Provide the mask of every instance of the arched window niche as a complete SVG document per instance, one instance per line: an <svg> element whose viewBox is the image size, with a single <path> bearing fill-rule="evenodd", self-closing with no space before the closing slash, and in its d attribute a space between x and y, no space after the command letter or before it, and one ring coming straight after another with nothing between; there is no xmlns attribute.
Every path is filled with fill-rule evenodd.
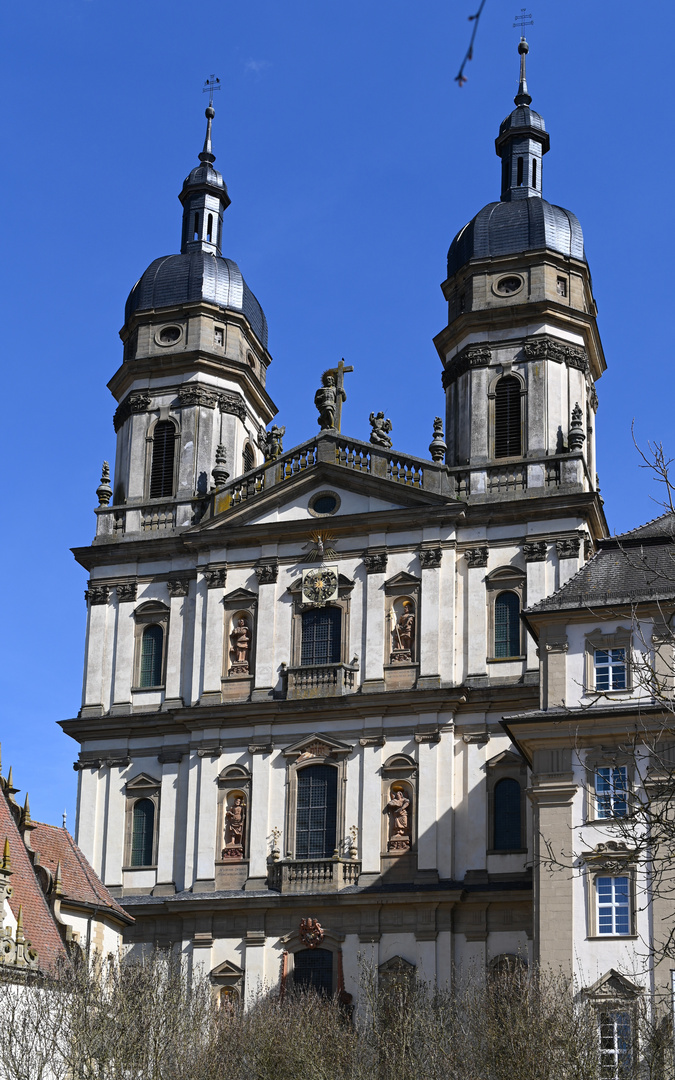
<svg viewBox="0 0 675 1080"><path fill-rule="evenodd" d="M218 852L216 858L216 889L236 889L244 886L248 876L250 828L251 773L244 764L236 763L225 767L218 777Z"/></svg>
<svg viewBox="0 0 675 1080"><path fill-rule="evenodd" d="M125 848L124 863L127 870L155 869L157 859L157 845L159 818L160 781L148 774L142 773L127 782L125 787L126 807Z"/></svg>
<svg viewBox="0 0 675 1080"><path fill-rule="evenodd" d="M349 829L358 822L345 822L347 759L353 751L352 746L320 734L314 734L283 751L287 761L287 782L288 800L284 834L284 860L299 861L324 861L334 858L349 859L353 856ZM342 881L334 881L335 887L341 886Z"/></svg>
<svg viewBox="0 0 675 1080"><path fill-rule="evenodd" d="M526 659L525 630L519 615L525 605L526 572L515 566L498 567L486 577L486 599L488 606L488 626L487 659L489 664L517 661L521 662Z"/></svg>
<svg viewBox="0 0 675 1080"><path fill-rule="evenodd" d="M257 595L251 591L241 588L223 596L225 628L224 640L223 669L221 684L223 697L228 700L246 700L250 695L255 666Z"/></svg>
<svg viewBox="0 0 675 1080"><path fill-rule="evenodd" d="M381 870L385 882L390 878L397 881L412 880L416 871L417 829L417 791L418 769L416 761L405 753L391 755L381 768L382 793Z"/></svg>
<svg viewBox="0 0 675 1080"><path fill-rule="evenodd" d="M408 689L415 685L419 671L419 645L420 579L406 571L396 575L385 582L385 611L384 672L386 689Z"/></svg>
<svg viewBox="0 0 675 1080"><path fill-rule="evenodd" d="M169 608L160 601L152 600L141 604L134 610L135 638L135 648L133 686L133 691L164 690L166 663L166 651L169 622Z"/></svg>
<svg viewBox="0 0 675 1080"><path fill-rule="evenodd" d="M510 750L506 750L489 760L486 767L487 801L487 852L488 856L518 853L523 855L527 850L526 806L527 770L522 758Z"/></svg>
<svg viewBox="0 0 675 1080"><path fill-rule="evenodd" d="M490 455L493 460L519 458L525 456L527 445L527 418L526 399L527 389L524 376L505 365L497 376L493 379L488 390L489 418L489 437Z"/></svg>
<svg viewBox="0 0 675 1080"><path fill-rule="evenodd" d="M174 497L176 486L176 469L178 458L175 451L178 437L178 425L173 419L162 417L149 427L147 438L147 464L146 471L147 481L146 498L151 499L166 499Z"/></svg>

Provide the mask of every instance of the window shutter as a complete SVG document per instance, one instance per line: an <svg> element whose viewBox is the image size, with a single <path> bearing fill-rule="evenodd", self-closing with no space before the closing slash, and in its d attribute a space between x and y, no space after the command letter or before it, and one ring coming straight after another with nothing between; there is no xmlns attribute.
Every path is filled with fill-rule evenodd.
<svg viewBox="0 0 675 1080"><path fill-rule="evenodd" d="M154 428L150 486L150 498L167 498L173 495L174 456L176 431L174 425L169 421L159 421Z"/></svg>
<svg viewBox="0 0 675 1080"><path fill-rule="evenodd" d="M498 381L495 391L495 421L494 442L496 458L522 455L521 408L521 389L519 380L512 376L506 376Z"/></svg>
<svg viewBox="0 0 675 1080"><path fill-rule="evenodd" d="M301 666L339 663L341 658L341 609L330 606L322 609L312 610L304 612L302 616L302 631Z"/></svg>
<svg viewBox="0 0 675 1080"><path fill-rule="evenodd" d="M337 784L337 769L327 765L312 765L299 770L297 777L296 844L295 857L299 859L319 859L332 857L336 844Z"/></svg>
<svg viewBox="0 0 675 1080"><path fill-rule="evenodd" d="M140 687L160 686L162 681L163 628L158 625L151 625L144 630L142 640L140 675Z"/></svg>
<svg viewBox="0 0 675 1080"><path fill-rule="evenodd" d="M522 844L521 819L521 789L519 783L515 780L508 777L499 781L494 788L494 835L493 842L495 850L516 850L521 848Z"/></svg>
<svg viewBox="0 0 675 1080"><path fill-rule="evenodd" d="M154 822L155 808L154 803L149 799L140 799L133 806L131 866L147 866L152 865L153 857Z"/></svg>
<svg viewBox="0 0 675 1080"><path fill-rule="evenodd" d="M518 595L512 592L503 592L496 597L494 612L495 633L494 654L495 658L515 657L520 655L520 601Z"/></svg>

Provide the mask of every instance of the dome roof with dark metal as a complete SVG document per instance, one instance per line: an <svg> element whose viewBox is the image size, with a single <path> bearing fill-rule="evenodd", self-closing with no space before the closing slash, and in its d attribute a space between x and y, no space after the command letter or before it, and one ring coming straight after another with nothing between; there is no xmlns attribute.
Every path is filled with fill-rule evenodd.
<svg viewBox="0 0 675 1080"><path fill-rule="evenodd" d="M585 259L582 229L578 220L572 212L549 203L540 196L511 201L493 202L484 207L453 239L448 252L448 278L455 273L470 260L517 253L546 248L580 260Z"/></svg>
<svg viewBox="0 0 675 1080"><path fill-rule="evenodd" d="M267 348L268 331L266 318L260 304L247 285L235 261L195 248L191 250L155 259L132 289L125 306L125 323L137 311L167 308L187 303L203 301L225 309L240 312L246 317L262 345Z"/></svg>

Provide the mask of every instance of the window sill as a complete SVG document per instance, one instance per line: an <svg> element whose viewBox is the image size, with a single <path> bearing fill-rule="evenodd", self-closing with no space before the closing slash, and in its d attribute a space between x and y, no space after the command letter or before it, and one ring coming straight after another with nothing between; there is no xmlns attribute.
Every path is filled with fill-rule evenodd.
<svg viewBox="0 0 675 1080"><path fill-rule="evenodd" d="M586 824L589 826L595 826L612 825L618 822L624 821L628 816L628 814L621 815L613 815L601 818L588 817Z"/></svg>
<svg viewBox="0 0 675 1080"><path fill-rule="evenodd" d="M528 657L524 654L506 657L488 657L486 661L489 664L495 663L498 664L503 663L520 662L525 661Z"/></svg>
<svg viewBox="0 0 675 1080"><path fill-rule="evenodd" d="M512 849L489 849L485 852L487 856L513 855L520 855L529 853L527 848L514 848Z"/></svg>
<svg viewBox="0 0 675 1080"><path fill-rule="evenodd" d="M131 692L134 693L165 691L165 684L157 684L159 685L147 686L140 687L138 686L132 686Z"/></svg>
<svg viewBox="0 0 675 1080"><path fill-rule="evenodd" d="M135 865L134 866L126 865L122 866L122 871L125 872L157 870L157 864L149 864L147 865Z"/></svg>
<svg viewBox="0 0 675 1080"><path fill-rule="evenodd" d="M635 940L639 939L640 935L636 934L598 935L588 935L586 940L597 941Z"/></svg>

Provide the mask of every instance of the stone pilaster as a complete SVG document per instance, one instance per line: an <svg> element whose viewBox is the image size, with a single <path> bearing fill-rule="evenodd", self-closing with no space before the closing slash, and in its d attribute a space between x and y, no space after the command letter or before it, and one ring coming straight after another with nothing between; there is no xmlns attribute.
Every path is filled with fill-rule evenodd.
<svg viewBox="0 0 675 1080"><path fill-rule="evenodd" d="M419 723L429 730L419 731L415 736L415 741L418 745L418 764L417 817L417 880L421 882L438 882L437 837L438 818L437 809L438 759L437 747L441 737L437 729L437 717L434 715L429 717L419 716Z"/></svg>
<svg viewBox="0 0 675 1080"><path fill-rule="evenodd" d="M366 638L362 692L384 691L384 657L385 621L384 586L387 564L387 552L383 550L371 550L363 557L367 572L366 585L366 598L364 608L366 627Z"/></svg>
<svg viewBox="0 0 675 1080"><path fill-rule="evenodd" d="M487 610L485 580L489 551L487 544L478 546L465 550L464 555L468 564L467 585L467 600L468 616L466 621L468 641L468 677L486 676L488 644L487 639Z"/></svg>
<svg viewBox="0 0 675 1080"><path fill-rule="evenodd" d="M188 604L189 582L178 579L173 579L168 582L170 601L170 611L168 633L166 663L165 700L164 709L179 708L183 706L182 670L183 648L184 638L185 610Z"/></svg>
<svg viewBox="0 0 675 1080"><path fill-rule="evenodd" d="M439 658L440 594L440 584L442 549L439 542L426 542L419 552L421 571L420 632L418 636L420 665L420 672L417 685L419 689L434 689L440 687Z"/></svg>
<svg viewBox="0 0 675 1080"><path fill-rule="evenodd" d="M200 704L219 704L222 700L221 682L224 668L224 611L223 607L224 585L217 584L221 575L208 570L204 575L207 587L205 602L206 606L206 624L203 654L203 677Z"/></svg>
<svg viewBox="0 0 675 1080"><path fill-rule="evenodd" d="M274 558L262 559L254 568L259 586L255 675L255 684L252 694L252 700L266 700L270 698L277 679L274 669L275 647L276 593L277 595L278 561Z"/></svg>
<svg viewBox="0 0 675 1080"><path fill-rule="evenodd" d="M359 880L360 885L372 884L379 878L381 870L382 824L382 782L380 772L383 739L373 738L362 738L360 742L361 751L362 797L362 815L360 824L359 851L362 863L362 871ZM376 727L381 722L381 718L369 716L369 723Z"/></svg>
<svg viewBox="0 0 675 1080"><path fill-rule="evenodd" d="M153 891L154 895L172 895L176 891L174 871L174 845L177 839L176 826L176 814L180 763L182 756L180 751L172 752L163 752L161 763L162 767L157 868L157 884Z"/></svg>
<svg viewBox="0 0 675 1080"><path fill-rule="evenodd" d="M251 788L252 794L250 812L250 833L249 876L245 886L245 891L267 889L268 866L267 862L268 850L270 787L270 761L271 745L262 741L249 747L251 754Z"/></svg>
<svg viewBox="0 0 675 1080"><path fill-rule="evenodd" d="M136 582L117 585L116 589L117 595L116 628L115 639L116 643L114 672L113 699L111 707L111 714L123 714L131 712L131 688L133 680L133 670L135 639L134 611L137 589Z"/></svg>

